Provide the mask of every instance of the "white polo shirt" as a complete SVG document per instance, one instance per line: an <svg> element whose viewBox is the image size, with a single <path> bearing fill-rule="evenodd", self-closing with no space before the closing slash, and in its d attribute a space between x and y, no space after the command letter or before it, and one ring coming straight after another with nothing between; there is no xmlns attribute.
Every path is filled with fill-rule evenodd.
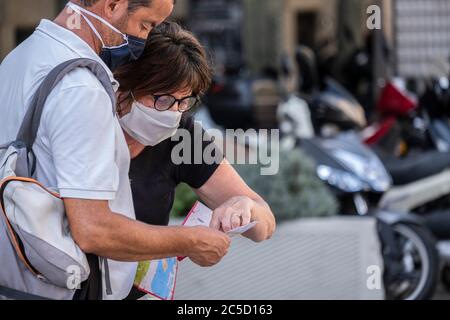
<svg viewBox="0 0 450 320"><path fill-rule="evenodd" d="M95 200L107 200L112 211L135 220L135 215L129 178L130 154L118 119L114 116L110 98L96 77L86 69L78 69L67 75L57 86L49 97L44 110L40 127L33 150L37 159L36 179L47 187L57 190L63 198ZM0 63L0 145L15 140L20 126L34 93L45 77L52 69L61 63L76 58L89 58L99 61L108 72L116 90L118 89L118 84L113 75L91 47L74 33L48 20L42 20L35 32ZM109 260L109 264L113 295L108 297L104 292L104 299L124 299L129 293L133 284L137 267L137 263L123 263Z"/></svg>

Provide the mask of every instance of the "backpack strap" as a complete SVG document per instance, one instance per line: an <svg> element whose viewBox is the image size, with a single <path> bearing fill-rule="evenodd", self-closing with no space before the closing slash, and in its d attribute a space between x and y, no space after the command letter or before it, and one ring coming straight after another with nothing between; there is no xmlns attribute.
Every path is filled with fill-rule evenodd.
<svg viewBox="0 0 450 320"><path fill-rule="evenodd" d="M77 290L74 296L73 301L92 301L103 300L103 287L102 274L100 270L100 259L98 256L91 254L86 254L91 272L88 278L85 282L81 284L81 289Z"/></svg>
<svg viewBox="0 0 450 320"><path fill-rule="evenodd" d="M112 111L115 116L116 112L116 100L115 93L108 74L104 67L98 62L92 59L80 58L67 61L59 65L52 70L44 80L33 97L31 104L24 118L16 140L25 143L28 152L32 154L32 148L35 142L40 124L43 111L48 97L53 90L62 79L69 73L78 68L86 68L94 74L101 83L110 97L112 104ZM33 169L35 165L35 159L33 159Z"/></svg>

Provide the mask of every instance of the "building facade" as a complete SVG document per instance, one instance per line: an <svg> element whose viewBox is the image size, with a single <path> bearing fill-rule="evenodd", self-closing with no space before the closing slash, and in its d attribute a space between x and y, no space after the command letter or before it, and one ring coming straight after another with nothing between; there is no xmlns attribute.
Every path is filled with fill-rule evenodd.
<svg viewBox="0 0 450 320"><path fill-rule="evenodd" d="M52 0L41 0L37 1L33 0L0 0L0 60L4 57L19 43L31 33L42 18L51 18L55 16L58 8L58 1Z"/></svg>
<svg viewBox="0 0 450 320"><path fill-rule="evenodd" d="M299 43L312 46L326 39L333 39L329 50L345 53L345 45L339 48L339 37L341 32L338 28L338 17L346 17L346 23L351 31L356 42L361 42L366 30L364 26L366 15L365 11L368 5L375 2L384 2L384 28L388 38L392 38L391 15L391 0L240 0L236 0L241 3L242 13L242 22L239 28L242 57L251 70L257 71L267 68L276 68L282 52L292 53ZM0 0L0 60L31 33L42 18L53 19L65 4L67 0ZM187 26L191 25L192 17L196 16L196 8L202 0L178 0L174 14L174 18ZM207 0L205 5L210 6L219 0Z"/></svg>
<svg viewBox="0 0 450 320"><path fill-rule="evenodd" d="M0 61L12 50L32 33L42 18L54 19L67 2L67 0L0 0ZM174 17L179 18L187 16L186 12L187 8L187 0L178 0L176 8L174 13Z"/></svg>

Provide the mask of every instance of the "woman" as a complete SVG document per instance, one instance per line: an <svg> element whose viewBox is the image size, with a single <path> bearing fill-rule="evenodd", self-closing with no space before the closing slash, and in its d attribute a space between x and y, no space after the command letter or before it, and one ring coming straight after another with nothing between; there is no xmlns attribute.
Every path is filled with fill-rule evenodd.
<svg viewBox="0 0 450 320"><path fill-rule="evenodd" d="M194 137L194 120L185 113L198 105L200 96L208 89L211 79L211 72L207 60L205 50L194 36L176 24L168 22L161 25L154 30L150 36L144 53L140 59L119 69L115 75L120 84L118 113L129 146L132 159L130 175L137 219L148 224L161 226L168 225L176 187L181 183L187 183L205 204L214 211L211 227L226 232L254 221L258 221L258 225L243 235L254 241L259 242L269 239L275 231L275 219L270 208L262 198L248 187L229 163L224 159L221 163L212 165L202 164L190 164L175 165L172 159L172 150L179 143L170 140L180 129L187 129L192 135L192 145L202 137ZM204 149L213 142L203 142Z"/></svg>

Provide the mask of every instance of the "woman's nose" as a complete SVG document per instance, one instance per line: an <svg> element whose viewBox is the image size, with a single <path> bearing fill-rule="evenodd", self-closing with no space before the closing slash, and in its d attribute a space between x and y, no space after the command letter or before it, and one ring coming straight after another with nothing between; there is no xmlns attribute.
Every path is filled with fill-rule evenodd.
<svg viewBox="0 0 450 320"><path fill-rule="evenodd" d="M170 110L170 111L174 111L175 112L179 111L180 107L180 102L178 101L176 101Z"/></svg>

